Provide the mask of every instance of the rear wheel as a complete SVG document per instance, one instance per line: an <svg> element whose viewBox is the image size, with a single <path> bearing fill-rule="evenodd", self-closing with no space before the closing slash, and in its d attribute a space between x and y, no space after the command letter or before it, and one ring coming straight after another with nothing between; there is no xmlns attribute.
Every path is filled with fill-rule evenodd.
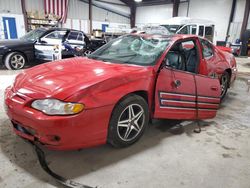
<svg viewBox="0 0 250 188"><path fill-rule="evenodd" d="M23 68L26 64L26 59L24 55L18 52L12 52L8 54L7 55L5 59L5 65L7 69L12 70L18 70Z"/></svg>
<svg viewBox="0 0 250 188"><path fill-rule="evenodd" d="M230 77L228 72L224 72L222 76L220 81L221 87L221 99L222 101L225 97L227 93L227 91L229 87L229 81Z"/></svg>
<svg viewBox="0 0 250 188"><path fill-rule="evenodd" d="M143 134L148 124L149 118L148 107L147 102L141 97L136 95L132 95L126 98L117 105L113 111L110 122L108 133L108 142L115 147L125 147L130 145L136 142Z"/></svg>

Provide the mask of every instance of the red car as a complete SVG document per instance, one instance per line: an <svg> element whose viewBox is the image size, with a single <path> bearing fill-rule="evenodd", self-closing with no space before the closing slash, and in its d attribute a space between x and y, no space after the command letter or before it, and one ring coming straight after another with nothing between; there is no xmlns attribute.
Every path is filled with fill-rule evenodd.
<svg viewBox="0 0 250 188"><path fill-rule="evenodd" d="M131 34L113 40L96 51L87 58L73 58L40 65L27 70L17 76L13 86L6 89L5 96L5 101L7 113L12 123L16 134L28 140L36 140L51 149L63 150L84 148L109 143L116 147L123 147L133 144L143 135L150 119L185 119L190 120L214 118L217 110L231 83L235 80L237 71L235 58L230 53L221 51L205 39L190 35L175 35L171 36L140 34Z"/></svg>

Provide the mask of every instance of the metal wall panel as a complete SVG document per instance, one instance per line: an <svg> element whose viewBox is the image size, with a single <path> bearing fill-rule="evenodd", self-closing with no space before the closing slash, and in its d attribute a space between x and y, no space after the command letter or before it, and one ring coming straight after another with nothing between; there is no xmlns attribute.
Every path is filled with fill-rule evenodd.
<svg viewBox="0 0 250 188"><path fill-rule="evenodd" d="M68 18L75 19L88 20L88 4L80 1L78 0L69 0L68 14Z"/></svg>
<svg viewBox="0 0 250 188"><path fill-rule="evenodd" d="M119 15L97 7L93 6L93 20L100 21L109 22L118 23L122 23L126 24L130 23L130 20L127 18Z"/></svg>
<svg viewBox="0 0 250 188"><path fill-rule="evenodd" d="M26 7L26 11L29 12L39 11L40 12L44 12L44 0L25 0Z"/></svg>
<svg viewBox="0 0 250 188"><path fill-rule="evenodd" d="M0 13L5 13L18 14L22 14L21 1L22 0L0 0Z"/></svg>

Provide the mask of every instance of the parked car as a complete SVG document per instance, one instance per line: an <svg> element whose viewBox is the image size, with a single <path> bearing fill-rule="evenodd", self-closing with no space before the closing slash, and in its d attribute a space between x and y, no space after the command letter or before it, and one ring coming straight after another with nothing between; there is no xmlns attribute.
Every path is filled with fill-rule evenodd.
<svg viewBox="0 0 250 188"><path fill-rule="evenodd" d="M15 70L20 69L27 65L34 65L38 59L38 61L52 61L55 48L62 44L62 58L86 55L94 51L98 48L106 43L104 40L96 39L89 39L84 32L70 29L52 28L48 29L44 28L39 28L28 33L19 39L17 40L0 40L0 62L4 64L6 68Z"/></svg>
<svg viewBox="0 0 250 188"><path fill-rule="evenodd" d="M43 64L24 71L17 76L13 86L7 88L5 92L5 102L8 116L12 122L16 134L28 140L36 140L51 149L63 150L84 148L109 143L116 147L123 147L131 145L141 137L148 125L149 119L155 118L160 119L184 119L189 120L206 119L215 117L222 98L226 95L227 90L235 79L237 71L235 59L232 54L219 50L206 39L188 35L175 35L171 36L142 34L130 34L116 39L103 46L87 57L82 57L67 59L52 63Z"/></svg>

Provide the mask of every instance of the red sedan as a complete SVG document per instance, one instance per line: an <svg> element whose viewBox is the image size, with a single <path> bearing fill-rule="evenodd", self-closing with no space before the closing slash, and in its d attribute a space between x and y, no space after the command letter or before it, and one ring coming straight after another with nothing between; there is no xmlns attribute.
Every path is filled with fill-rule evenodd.
<svg viewBox="0 0 250 188"><path fill-rule="evenodd" d="M39 142L52 149L64 150L84 148L109 143L116 147L124 147L132 144L140 138L148 125L149 119L183 119L192 120L212 118L216 115L217 110L231 83L235 80L237 71L236 62L232 54L219 50L208 41L197 36L179 35L168 36L158 35L133 34L118 38L105 45L86 58L74 58L43 64L27 70L17 76L13 86L6 89L5 96L5 101L7 113L12 123L16 134L26 139Z"/></svg>

